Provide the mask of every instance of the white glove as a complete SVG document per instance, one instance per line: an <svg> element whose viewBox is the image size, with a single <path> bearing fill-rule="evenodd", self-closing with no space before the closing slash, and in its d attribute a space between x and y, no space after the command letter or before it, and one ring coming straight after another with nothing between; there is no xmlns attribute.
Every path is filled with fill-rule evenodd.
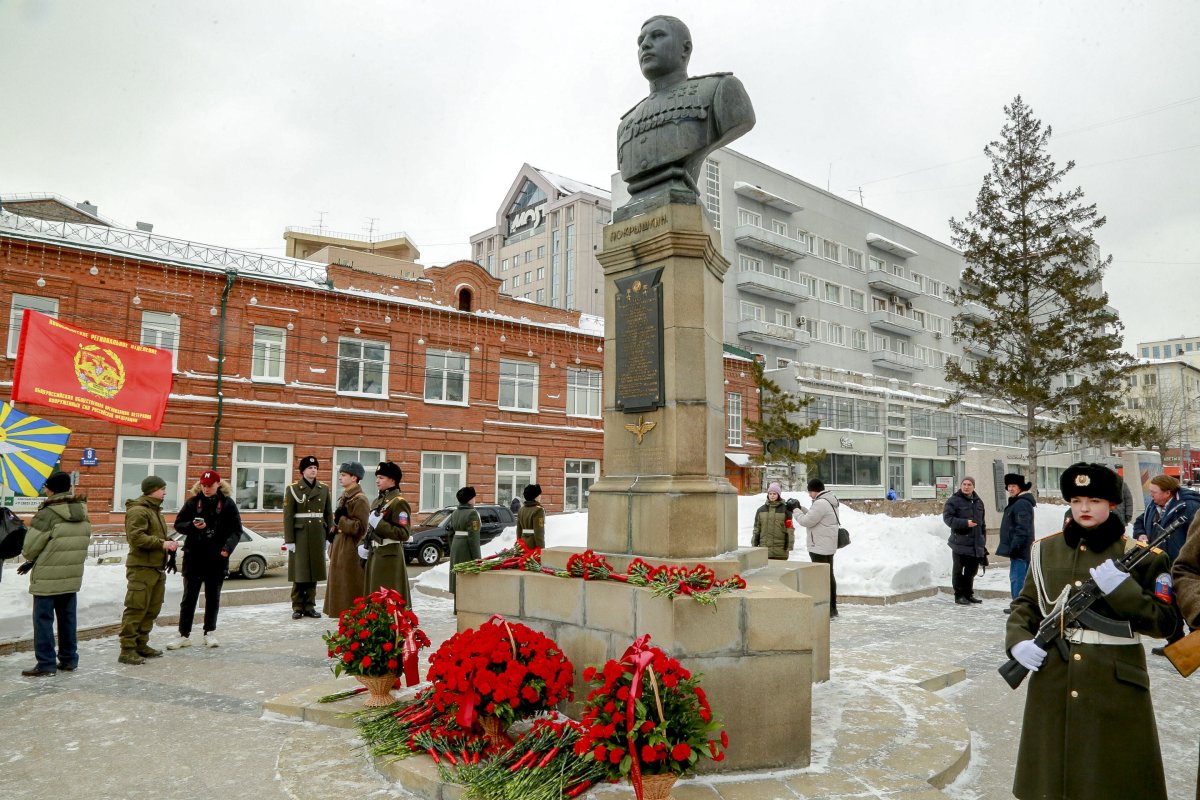
<svg viewBox="0 0 1200 800"><path fill-rule="evenodd" d="M1130 577L1128 573L1119 569L1113 560L1109 559L1098 567L1088 570L1099 588L1107 595L1113 592L1126 580Z"/></svg>
<svg viewBox="0 0 1200 800"><path fill-rule="evenodd" d="M369 555L369 551L365 545L360 544L357 549L358 554L361 559L367 559Z"/></svg>
<svg viewBox="0 0 1200 800"><path fill-rule="evenodd" d="M284 543L281 548L284 551L288 552L289 554L295 552L295 543Z"/></svg>
<svg viewBox="0 0 1200 800"><path fill-rule="evenodd" d="M383 515L382 511L371 512L368 519L370 528L375 528L381 520Z"/></svg>
<svg viewBox="0 0 1200 800"><path fill-rule="evenodd" d="M1038 671L1046 658L1047 652L1039 647L1031 640L1025 640L1018 643L1011 648L1011 655L1023 666L1029 670L1034 672Z"/></svg>

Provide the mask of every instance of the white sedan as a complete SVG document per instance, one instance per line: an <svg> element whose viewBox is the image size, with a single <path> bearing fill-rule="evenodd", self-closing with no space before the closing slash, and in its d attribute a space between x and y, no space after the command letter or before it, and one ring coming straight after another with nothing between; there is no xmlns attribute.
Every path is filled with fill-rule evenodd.
<svg viewBox="0 0 1200 800"><path fill-rule="evenodd" d="M230 557L228 569L230 573L240 573L245 579L259 579L269 570L285 566L287 562L287 555L281 548L283 541L281 537L265 537L244 526L239 542ZM181 548L177 568L182 571L183 565L183 552ZM177 534L173 538L180 540L184 536Z"/></svg>

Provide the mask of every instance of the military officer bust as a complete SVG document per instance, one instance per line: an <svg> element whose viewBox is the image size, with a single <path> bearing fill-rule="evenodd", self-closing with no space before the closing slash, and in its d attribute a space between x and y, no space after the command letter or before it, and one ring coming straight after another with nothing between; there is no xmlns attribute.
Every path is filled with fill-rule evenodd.
<svg viewBox="0 0 1200 800"><path fill-rule="evenodd" d="M728 72L688 78L687 67L692 50L691 33L682 21L672 16L655 16L643 24L637 41L640 69L650 84L650 95L623 116L618 131L618 165L632 199L615 214L617 221L665 203L698 203L698 173L707 154L743 135L756 124L752 104L740 81Z"/></svg>

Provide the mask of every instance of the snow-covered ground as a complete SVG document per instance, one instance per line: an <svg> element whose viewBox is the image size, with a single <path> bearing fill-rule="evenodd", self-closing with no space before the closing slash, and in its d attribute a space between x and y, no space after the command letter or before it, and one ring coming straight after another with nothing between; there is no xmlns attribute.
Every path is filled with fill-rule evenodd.
<svg viewBox="0 0 1200 800"><path fill-rule="evenodd" d="M950 584L951 557L946 542L948 532L938 514L896 519L885 514L865 514L843 506L840 511L841 523L852 532L852 544L839 552L834 565L840 595L883 596ZM123 564L99 564L90 557L78 601L79 626L84 627L118 622L126 589ZM15 574L19 559L6 562L0 588L0 641L27 635L32 606L27 577ZM548 515L546 539L549 546L586 547L588 515L584 513ZM754 513L765 501L765 494L739 497L739 545L750 546ZM1062 506L1038 505L1035 513L1038 537L1061 530ZM416 583L432 588L448 589L449 566L446 561L421 576ZM1007 569L990 569L976 581L976 587L1003 590L1008 586ZM176 607L182 592L181 576L168 574L165 608ZM511 528L482 548L486 556L513 545L516 528ZM802 528L791 560L809 561ZM806 493L796 494L806 508L811 502Z"/></svg>

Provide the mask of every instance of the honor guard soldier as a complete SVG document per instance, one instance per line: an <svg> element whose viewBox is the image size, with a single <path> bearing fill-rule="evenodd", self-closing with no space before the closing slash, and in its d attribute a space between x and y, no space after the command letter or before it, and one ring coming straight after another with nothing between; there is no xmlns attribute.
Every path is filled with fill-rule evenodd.
<svg viewBox="0 0 1200 800"><path fill-rule="evenodd" d="M330 488L316 479L320 464L315 456L308 455L299 461L300 479L285 490L283 529L285 543L283 547L288 553L288 578L293 584L291 595L292 619L299 619L303 617L320 618L321 614L315 608L317 582L326 580L326 549L327 533L333 525L332 501Z"/></svg>
<svg viewBox="0 0 1200 800"><path fill-rule="evenodd" d="M518 515L518 531L519 537L530 549L539 549L545 547L545 518L544 509L538 501L542 491L540 485L532 484L525 487L523 494L525 501Z"/></svg>
<svg viewBox="0 0 1200 800"><path fill-rule="evenodd" d="M364 595L377 591L382 587L394 589L404 597L407 610L411 610L411 594L407 577L406 560L403 543L410 538L410 506L400 493L399 484L402 478L402 469L391 461L380 463L375 473L379 493L370 511L366 543L359 548L359 555L367 559Z"/></svg>
<svg viewBox="0 0 1200 800"><path fill-rule="evenodd" d="M449 525L453 536L450 547L450 565L449 588L452 593L456 593L456 576L453 568L456 564L481 559L480 541L481 521L479 514L471 504L478 494L473 487L468 486L461 489L455 494L459 504L449 519Z"/></svg>

